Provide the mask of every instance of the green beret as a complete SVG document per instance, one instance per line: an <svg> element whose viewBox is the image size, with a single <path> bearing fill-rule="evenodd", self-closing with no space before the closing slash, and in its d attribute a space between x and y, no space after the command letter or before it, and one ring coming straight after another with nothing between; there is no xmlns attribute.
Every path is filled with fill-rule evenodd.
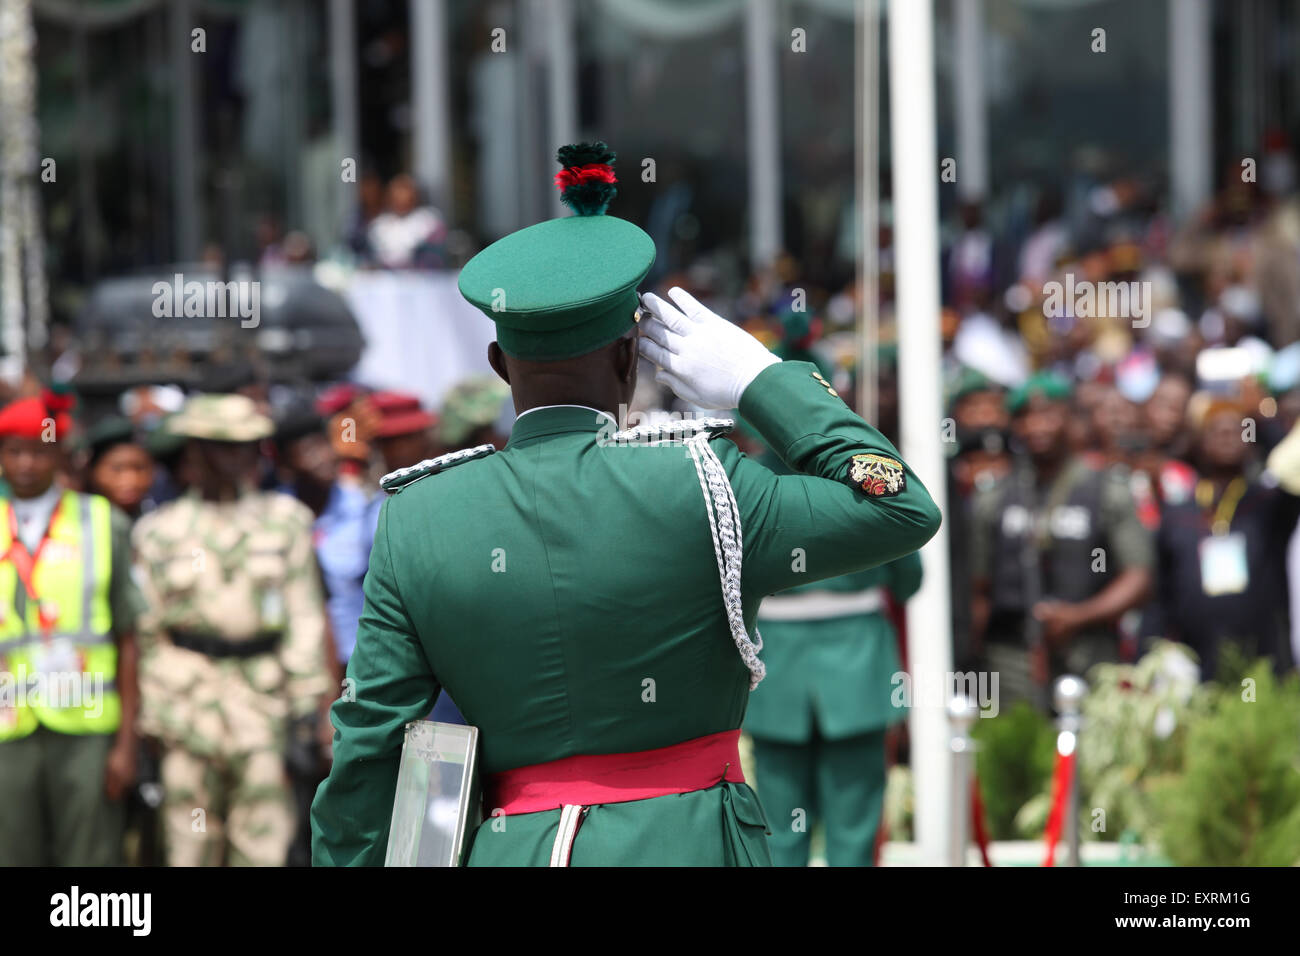
<svg viewBox="0 0 1300 956"><path fill-rule="evenodd" d="M109 449L118 444L144 444L131 420L122 416L113 415L99 420L87 430L83 437L84 447L89 451L92 464Z"/></svg>
<svg viewBox="0 0 1300 956"><path fill-rule="evenodd" d="M636 225L604 213L614 195L613 152L601 142L562 147L556 157L564 168L556 178L563 200L576 214L534 224L500 239L478 253L463 267L457 284L463 296L497 324L497 341L504 352L513 357L534 360L556 360L585 354L616 340L634 327L639 303L636 290L656 259L653 239Z"/></svg>
<svg viewBox="0 0 1300 956"><path fill-rule="evenodd" d="M1040 371L1029 377L1029 379L1008 394L1006 402L1008 410L1013 414L1018 414L1032 396L1038 396L1055 401L1066 401L1071 397L1073 389L1069 380L1060 374L1048 371Z"/></svg>
<svg viewBox="0 0 1300 956"><path fill-rule="evenodd" d="M975 369L962 365L954 375L950 376L947 384L948 392L948 402L950 406L968 395L983 391L1001 391L1003 387Z"/></svg>

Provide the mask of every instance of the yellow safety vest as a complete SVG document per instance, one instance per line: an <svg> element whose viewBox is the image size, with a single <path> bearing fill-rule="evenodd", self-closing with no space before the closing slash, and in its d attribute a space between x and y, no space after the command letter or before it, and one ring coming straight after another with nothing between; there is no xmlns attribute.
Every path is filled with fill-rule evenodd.
<svg viewBox="0 0 1300 956"><path fill-rule="evenodd" d="M57 732L72 734L109 733L118 730L121 712L116 676L117 650L113 635L109 593L112 574L110 504L104 497L65 491L56 508L45 540L35 555L31 584L48 617L43 626L39 607L29 598L10 553L14 523L9 500L0 501L0 741L26 737L41 724ZM51 655L51 648L64 650L63 655ZM57 670L53 670L55 660L62 660Z"/></svg>

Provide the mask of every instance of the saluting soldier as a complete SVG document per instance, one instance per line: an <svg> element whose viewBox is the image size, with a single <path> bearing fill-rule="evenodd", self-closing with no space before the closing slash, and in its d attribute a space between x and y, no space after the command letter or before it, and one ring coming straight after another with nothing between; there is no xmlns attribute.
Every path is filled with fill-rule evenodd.
<svg viewBox="0 0 1300 956"><path fill-rule="evenodd" d="M502 452L486 446L390 475L365 585L366 603L348 672L355 690L333 705L335 764L313 803L314 863L330 865L383 863L405 724L424 716L445 688L480 732L487 819L473 834L469 865L769 865L766 817L740 769L738 739L750 691L763 676L754 617L764 594L888 562L922 546L941 520L932 499L887 439L852 412L807 362L782 362L753 337L675 288L666 300L635 292L655 259L653 240L635 225L604 213L614 191L613 153L599 143L561 148L558 187L575 215L542 222L505 237L473 257L459 276L461 293L498 325L489 362L510 387L518 417ZM729 424L707 419L673 428L620 430L614 416L632 400L640 352L659 368L656 379L699 408L738 408L796 474L777 476L721 437Z"/></svg>
<svg viewBox="0 0 1300 956"><path fill-rule="evenodd" d="M256 491L257 441L271 435L273 423L242 395L201 395L190 399L167 427L187 440L184 465L192 485L187 493L139 520L134 535L140 582L148 608L141 620L141 729L162 741L163 818L168 865L284 865L295 825L285 758L290 726L311 725L331 684L326 670L325 613L311 537L312 511L287 494Z"/></svg>

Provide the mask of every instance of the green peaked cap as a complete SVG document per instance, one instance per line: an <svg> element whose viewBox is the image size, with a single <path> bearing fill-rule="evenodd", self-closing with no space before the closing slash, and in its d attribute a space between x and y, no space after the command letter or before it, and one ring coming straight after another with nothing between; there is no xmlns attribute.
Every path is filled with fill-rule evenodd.
<svg viewBox="0 0 1300 956"><path fill-rule="evenodd" d="M634 327L639 304L636 291L656 259L653 240L638 226L603 212L616 192L613 170L614 153L603 143L563 146L556 156L564 168L556 178L563 200L576 214L541 222L509 234L480 251L462 269L457 284L463 296L497 324L497 342L509 356L532 360L556 360L584 354L612 342Z"/></svg>

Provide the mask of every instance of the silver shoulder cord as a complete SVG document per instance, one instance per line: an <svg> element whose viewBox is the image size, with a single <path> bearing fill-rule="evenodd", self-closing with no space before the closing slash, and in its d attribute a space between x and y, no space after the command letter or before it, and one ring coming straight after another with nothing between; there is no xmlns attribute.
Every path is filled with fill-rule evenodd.
<svg viewBox="0 0 1300 956"><path fill-rule="evenodd" d="M741 592L743 540L738 506L726 472L708 441L710 436L706 431L692 435L686 442L696 469L705 501L721 583L724 604L733 640L750 674L750 690L754 690L765 675L765 664L757 657L762 648L762 639L756 626L752 642L745 628Z"/></svg>

